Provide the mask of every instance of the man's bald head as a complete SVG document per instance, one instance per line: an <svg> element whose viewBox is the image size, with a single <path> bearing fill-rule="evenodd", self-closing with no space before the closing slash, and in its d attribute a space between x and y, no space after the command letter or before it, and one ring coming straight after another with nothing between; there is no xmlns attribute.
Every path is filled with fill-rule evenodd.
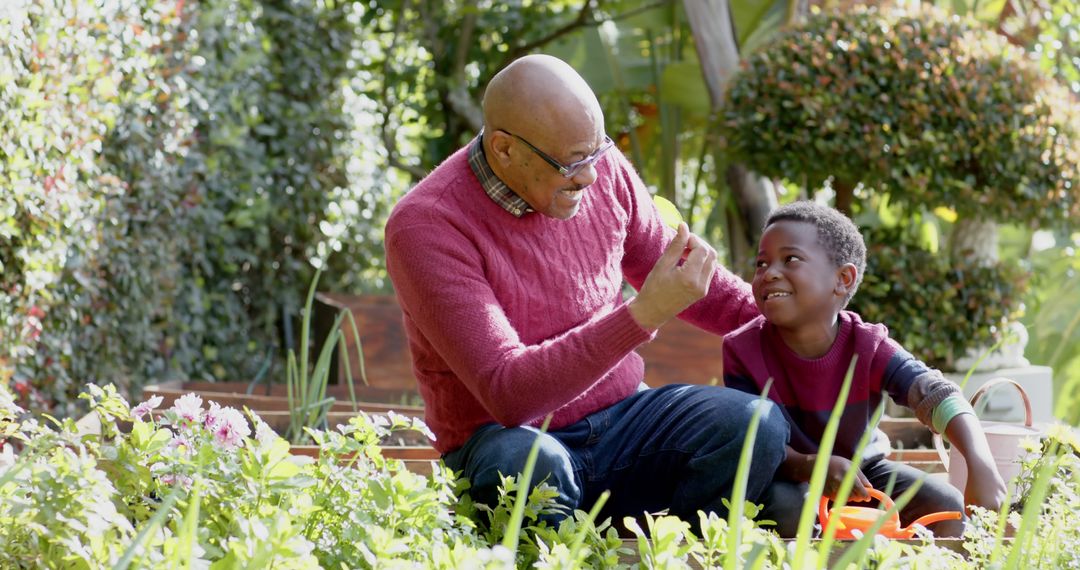
<svg viewBox="0 0 1080 570"><path fill-rule="evenodd" d="M557 219L569 219L575 215L583 199L583 190L597 179L598 172L594 164L602 155L606 138L602 113L597 99L583 78L565 62L551 56L531 55L517 60L495 75L488 85L483 102L485 130L482 142L486 161L497 178L528 203L533 210ZM570 164L583 164L568 170Z"/></svg>
<svg viewBox="0 0 1080 570"><path fill-rule="evenodd" d="M591 88L575 70L560 59L545 55L529 55L516 60L494 76L487 86L483 101L484 124L487 130L503 129L530 139L549 141L561 131L585 128L593 132L603 132L603 116L598 102Z"/></svg>

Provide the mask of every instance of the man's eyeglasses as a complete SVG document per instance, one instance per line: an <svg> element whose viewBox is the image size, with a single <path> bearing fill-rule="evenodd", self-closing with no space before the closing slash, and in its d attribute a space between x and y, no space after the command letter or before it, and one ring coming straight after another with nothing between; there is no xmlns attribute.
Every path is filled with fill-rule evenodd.
<svg viewBox="0 0 1080 570"><path fill-rule="evenodd" d="M572 178L578 174L584 169L598 161L615 143L609 136L605 135L603 142L593 153L583 159L565 165L539 149L528 141L521 137L504 129L500 129L505 133L515 138L524 144L546 162L558 171L565 178Z"/></svg>

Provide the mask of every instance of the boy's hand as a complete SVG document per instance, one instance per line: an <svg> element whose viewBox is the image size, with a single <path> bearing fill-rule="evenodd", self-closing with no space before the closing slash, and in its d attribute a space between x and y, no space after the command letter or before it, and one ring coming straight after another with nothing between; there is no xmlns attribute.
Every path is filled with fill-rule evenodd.
<svg viewBox="0 0 1080 570"><path fill-rule="evenodd" d="M978 418L973 413L962 413L951 419L944 433L964 458L968 474L964 495L965 505L976 505L992 510L998 510L1004 500L1006 492L1005 484L998 471Z"/></svg>
<svg viewBox="0 0 1080 570"><path fill-rule="evenodd" d="M840 456L831 456L829 460L824 484L823 495L830 498L835 498L847 472L854 468L856 472L856 478L849 496L849 500L859 502L867 501L871 498L869 494L870 483L867 477L847 459ZM813 467L817 459L817 454L800 454L788 446L786 458L777 471L778 475L794 481L808 482L812 475Z"/></svg>
<svg viewBox="0 0 1080 570"><path fill-rule="evenodd" d="M844 477L848 471L855 468L856 478L849 496L849 501L861 502L870 500L869 489L871 485L868 479L859 468L854 466L850 460L836 455L830 457L823 494L834 499L838 493Z"/></svg>
<svg viewBox="0 0 1080 570"><path fill-rule="evenodd" d="M992 466L978 465L968 467L968 476L964 494L965 505L972 506L979 506L994 511L999 510L1006 496L1006 486L997 469Z"/></svg>

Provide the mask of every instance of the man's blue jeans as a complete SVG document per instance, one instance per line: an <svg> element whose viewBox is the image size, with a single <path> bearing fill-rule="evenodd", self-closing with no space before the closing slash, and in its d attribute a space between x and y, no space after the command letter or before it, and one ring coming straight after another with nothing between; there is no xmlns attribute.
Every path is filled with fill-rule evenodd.
<svg viewBox="0 0 1080 570"><path fill-rule="evenodd" d="M559 490L558 503L570 509L589 510L604 490L612 491L602 515L621 522L622 517L666 510L696 525L698 510L714 511L724 517L728 511L721 501L730 496L748 425L759 398L723 387L692 385L670 385L654 389L645 389L570 426L544 434L531 427L506 428L492 423L479 428L463 447L444 456L445 464L470 480L473 500L490 505L496 505L500 475L519 475L535 440L540 437L540 451L532 484L545 480ZM746 498L756 502L771 481L774 472L784 457L790 428L777 407L765 399L753 451Z"/></svg>

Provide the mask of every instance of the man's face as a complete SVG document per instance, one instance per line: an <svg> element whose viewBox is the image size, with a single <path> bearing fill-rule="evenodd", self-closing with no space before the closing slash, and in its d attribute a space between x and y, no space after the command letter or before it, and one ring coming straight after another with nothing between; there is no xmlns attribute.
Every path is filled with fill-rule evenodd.
<svg viewBox="0 0 1080 570"><path fill-rule="evenodd" d="M613 145L601 130L567 136L562 142L550 137L533 141L502 130L510 146L508 151L511 158L512 179L505 181L537 212L558 219L568 219L577 214L587 188L597 179L596 163Z"/></svg>

